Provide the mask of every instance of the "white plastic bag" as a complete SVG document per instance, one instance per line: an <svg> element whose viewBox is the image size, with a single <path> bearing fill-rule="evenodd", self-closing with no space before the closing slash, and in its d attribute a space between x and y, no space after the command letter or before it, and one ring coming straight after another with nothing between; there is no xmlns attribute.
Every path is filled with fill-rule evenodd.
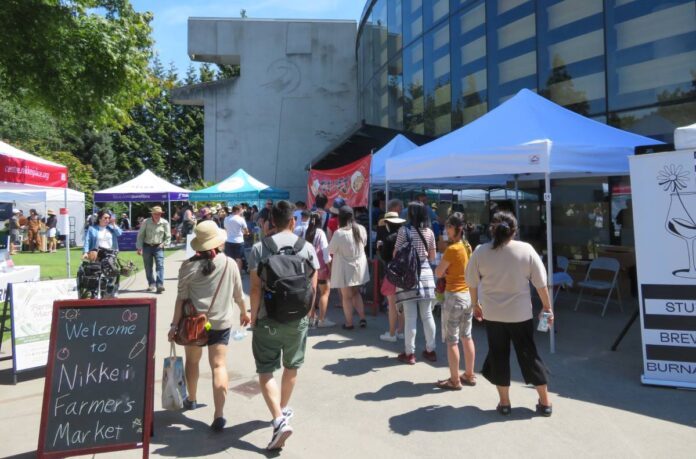
<svg viewBox="0 0 696 459"><path fill-rule="evenodd" d="M162 382L162 409L175 411L183 409L183 403L187 396L185 376L183 358L176 355L176 346L171 342L170 352L170 356L164 359L164 364Z"/></svg>

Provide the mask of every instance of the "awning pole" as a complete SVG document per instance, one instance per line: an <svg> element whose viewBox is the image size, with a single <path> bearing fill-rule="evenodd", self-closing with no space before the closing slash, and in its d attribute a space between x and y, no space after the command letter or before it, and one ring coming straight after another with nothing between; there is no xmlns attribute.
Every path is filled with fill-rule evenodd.
<svg viewBox="0 0 696 459"><path fill-rule="evenodd" d="M171 224L172 220L171 209L171 197L168 192L167 194L168 202L168 220L170 224L170 232L171 230Z"/></svg>
<svg viewBox="0 0 696 459"><path fill-rule="evenodd" d="M129 229L131 229L132 225L132 202L129 201L129 211L128 215L129 219Z"/></svg>
<svg viewBox="0 0 696 459"><path fill-rule="evenodd" d="M66 264L67 278L71 278L71 273L70 250L70 230L68 206L68 191L67 186L64 189L64 206L65 210L64 227L65 238L66 254Z"/></svg>
<svg viewBox="0 0 696 459"><path fill-rule="evenodd" d="M514 175L515 195L515 215L518 221L518 229L516 238L519 240L521 238L520 233L520 224L519 201L519 194L518 179L518 175L516 174ZM506 192L507 194L507 189Z"/></svg>
<svg viewBox="0 0 696 459"><path fill-rule="evenodd" d="M553 312L554 309L553 300L553 265L554 263L552 243L552 226L551 209L552 205L551 198L551 185L548 171L545 175L545 193L544 197L546 210L547 251L547 261L549 300ZM549 329L550 350L551 354L555 353L555 327L552 325Z"/></svg>
<svg viewBox="0 0 696 459"><path fill-rule="evenodd" d="M372 161L374 152L374 148L370 151L371 159L370 165L369 188L369 192L368 215L368 238L369 252L368 250L370 261L373 257L372 231L373 224L372 220L373 202L373 194L372 171Z"/></svg>

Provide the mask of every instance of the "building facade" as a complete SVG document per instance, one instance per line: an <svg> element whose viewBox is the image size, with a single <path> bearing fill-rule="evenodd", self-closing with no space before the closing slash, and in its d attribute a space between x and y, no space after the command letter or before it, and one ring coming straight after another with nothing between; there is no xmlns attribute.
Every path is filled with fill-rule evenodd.
<svg viewBox="0 0 696 459"><path fill-rule="evenodd" d="M204 106L204 179L210 181L220 181L241 168L268 185L289 191L292 200L306 197L306 167L312 158L332 144L357 121L356 63L353 45L356 39L356 21L327 21L190 18L188 22L188 51L192 60L240 66L240 75L234 78L180 88L172 92L175 103L199 105Z"/></svg>
<svg viewBox="0 0 696 459"><path fill-rule="evenodd" d="M674 128L696 122L696 0L371 0L367 2L359 25L356 49L358 64L359 114L367 124L433 137L440 137L480 117L524 88L531 89L559 104L595 120L663 141L672 143ZM631 186L627 176L552 181L555 253L578 259L592 258L603 244L633 246L632 219L622 217L631 212ZM544 231L543 187L537 182L521 182L521 188L530 199L524 199L519 209L522 237L543 249ZM469 221L487 223L489 212L461 203Z"/></svg>
<svg viewBox="0 0 696 459"><path fill-rule="evenodd" d="M358 62L359 111L367 123L435 137L445 134L473 120L502 103L522 88L532 89L557 103L596 120L671 143L674 128L696 122L696 0L372 0L367 2L360 24L356 46Z"/></svg>

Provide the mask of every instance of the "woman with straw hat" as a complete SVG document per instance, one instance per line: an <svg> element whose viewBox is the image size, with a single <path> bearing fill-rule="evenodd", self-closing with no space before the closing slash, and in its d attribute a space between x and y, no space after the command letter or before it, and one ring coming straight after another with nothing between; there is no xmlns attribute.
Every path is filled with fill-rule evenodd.
<svg viewBox="0 0 696 459"><path fill-rule="evenodd" d="M377 246L380 257L386 266L393 258L394 250L399 229L407 221L399 217L398 211L391 211L390 209L378 223L377 236ZM404 320L403 315L398 313L396 303L396 288L385 276L382 280L380 291L383 296L387 298L388 308L389 330L379 336L381 340L389 342L396 342L399 336L403 339ZM401 204L393 204L398 208Z"/></svg>
<svg viewBox="0 0 696 459"><path fill-rule="evenodd" d="M240 308L240 325L247 326L250 322L244 301L241 277L236 263L227 257L221 249L226 239L226 232L218 227L214 221L203 221L195 227L191 247L197 252L194 256L184 262L179 271L177 297L170 330L168 335L170 342L175 338L177 326L183 314L182 309L185 300L189 300L198 312L206 313L209 325L208 355L213 377L214 419L210 428L216 432L222 431L226 423L223 412L228 386L228 374L226 366L227 347L234 318L233 301ZM202 347L191 345L185 347L185 370L189 396L184 402L184 407L189 410L197 408L197 389L199 374L199 365L202 355Z"/></svg>
<svg viewBox="0 0 696 459"><path fill-rule="evenodd" d="M57 218L55 212L50 209L47 212L48 216L45 223L47 228L47 232L48 244L47 249L49 253L57 252Z"/></svg>

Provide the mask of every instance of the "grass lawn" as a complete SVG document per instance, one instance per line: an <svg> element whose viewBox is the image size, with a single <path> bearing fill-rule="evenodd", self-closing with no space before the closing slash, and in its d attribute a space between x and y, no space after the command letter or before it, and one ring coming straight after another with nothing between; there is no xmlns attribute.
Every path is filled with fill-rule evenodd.
<svg viewBox="0 0 696 459"><path fill-rule="evenodd" d="M66 256L64 248L55 253L17 253L11 257L16 266L27 265L39 265L41 268L41 280L60 279L66 278ZM143 264L142 257L137 255L136 251L130 251L126 252L120 252L117 257L124 261L133 261L137 267L140 273L143 269ZM75 277L78 269L81 264L82 249L71 249L71 277ZM179 249L165 249L165 256L167 256Z"/></svg>
<svg viewBox="0 0 696 459"><path fill-rule="evenodd" d="M66 256L65 249L61 249L54 253L18 253L12 256L13 263L18 266L27 265L40 265L41 280L61 279L66 278ZM120 252L117 257L124 261L133 261L137 267L138 272L142 272L144 268L142 258L134 251ZM75 277L78 269L81 264L82 249L71 249L71 277ZM165 256L167 256L182 248L172 248L170 249L165 249ZM9 340L10 336L10 331L3 333L2 341ZM9 316L5 326L10 327Z"/></svg>

